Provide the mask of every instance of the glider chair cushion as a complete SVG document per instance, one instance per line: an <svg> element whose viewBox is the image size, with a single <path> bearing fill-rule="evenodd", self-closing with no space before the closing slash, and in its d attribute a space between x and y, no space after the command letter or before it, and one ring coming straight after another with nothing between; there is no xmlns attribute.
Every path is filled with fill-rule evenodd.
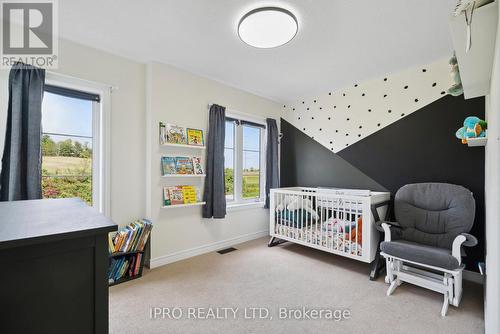
<svg viewBox="0 0 500 334"><path fill-rule="evenodd" d="M399 240L397 241L385 242L381 244L381 250L385 253L392 256L419 263L442 268L446 269L453 270L459 267L458 260L452 256L451 250L418 244L413 242Z"/></svg>
<svg viewBox="0 0 500 334"><path fill-rule="evenodd" d="M439 183L421 183L406 185L399 189L395 196L395 217L401 228L400 239L424 245L451 250L454 239L460 234L469 232L473 225L475 212L475 201L470 190L458 185Z"/></svg>
<svg viewBox="0 0 500 334"><path fill-rule="evenodd" d="M391 228L393 239L389 242L381 242L381 249L384 253L406 260L452 270L459 267L459 261L452 254L452 245L455 238L461 234L465 235L472 227L474 221L475 207L475 201L470 191L462 186L442 183L421 183L406 185L399 189L395 196L394 203L397 228Z"/></svg>

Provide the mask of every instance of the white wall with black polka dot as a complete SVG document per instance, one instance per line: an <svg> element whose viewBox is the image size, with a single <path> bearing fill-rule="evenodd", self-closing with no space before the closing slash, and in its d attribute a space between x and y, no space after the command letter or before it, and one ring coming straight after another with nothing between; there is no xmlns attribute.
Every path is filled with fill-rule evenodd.
<svg viewBox="0 0 500 334"><path fill-rule="evenodd" d="M316 96L301 99L283 105L283 118L312 138L335 153L380 130L442 97L451 85L450 68L447 59L443 58L432 63L391 74L382 77L354 83L350 86L335 91L325 92ZM425 136L426 129L422 129L422 136Z"/></svg>

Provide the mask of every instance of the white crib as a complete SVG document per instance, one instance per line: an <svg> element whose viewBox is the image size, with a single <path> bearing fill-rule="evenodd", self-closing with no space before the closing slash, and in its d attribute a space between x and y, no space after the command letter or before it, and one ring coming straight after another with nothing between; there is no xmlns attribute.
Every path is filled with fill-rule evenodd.
<svg viewBox="0 0 500 334"><path fill-rule="evenodd" d="M379 234L375 226L374 221L386 216L390 197L390 192L373 192L366 190L315 188L295 187L289 188L270 189L270 233L271 237L270 246L282 242L281 240L288 241L365 262L372 262L377 254Z"/></svg>

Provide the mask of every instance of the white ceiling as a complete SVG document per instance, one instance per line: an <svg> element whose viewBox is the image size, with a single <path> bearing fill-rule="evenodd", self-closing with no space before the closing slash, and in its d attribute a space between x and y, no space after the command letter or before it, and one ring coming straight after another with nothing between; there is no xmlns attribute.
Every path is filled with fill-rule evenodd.
<svg viewBox="0 0 500 334"><path fill-rule="evenodd" d="M60 37L135 59L142 62L157 61L171 64L189 71L280 102L286 102L324 92L332 91L361 80L380 76L406 68L428 63L451 54L452 48L447 21L457 0L300 0L278 1L216 0L146 0L138 1L126 0L59 0ZM236 29L239 18L248 11L255 8L270 5L281 6L290 10L298 17L300 31L292 42L275 49L258 49L250 47L239 40Z"/></svg>

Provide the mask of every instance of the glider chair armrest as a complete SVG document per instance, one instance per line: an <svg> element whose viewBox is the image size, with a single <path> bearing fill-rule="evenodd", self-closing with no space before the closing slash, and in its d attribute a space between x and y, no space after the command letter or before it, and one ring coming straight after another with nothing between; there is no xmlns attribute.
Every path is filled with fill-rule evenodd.
<svg viewBox="0 0 500 334"><path fill-rule="evenodd" d="M379 222L375 222L377 230L384 232L384 241L391 241L391 228L396 228L398 229L402 227L396 222L384 221L377 221Z"/></svg>
<svg viewBox="0 0 500 334"><path fill-rule="evenodd" d="M477 238L470 234L466 233L462 233L456 237L453 242L452 247L452 256L456 258L458 261L460 265L462 256L461 248L462 246L471 247L475 246L478 242Z"/></svg>
<svg viewBox="0 0 500 334"><path fill-rule="evenodd" d="M476 237L468 233L461 233L462 236L465 236L466 240L461 244L464 246L469 247L473 247L477 245L478 243L478 241Z"/></svg>

